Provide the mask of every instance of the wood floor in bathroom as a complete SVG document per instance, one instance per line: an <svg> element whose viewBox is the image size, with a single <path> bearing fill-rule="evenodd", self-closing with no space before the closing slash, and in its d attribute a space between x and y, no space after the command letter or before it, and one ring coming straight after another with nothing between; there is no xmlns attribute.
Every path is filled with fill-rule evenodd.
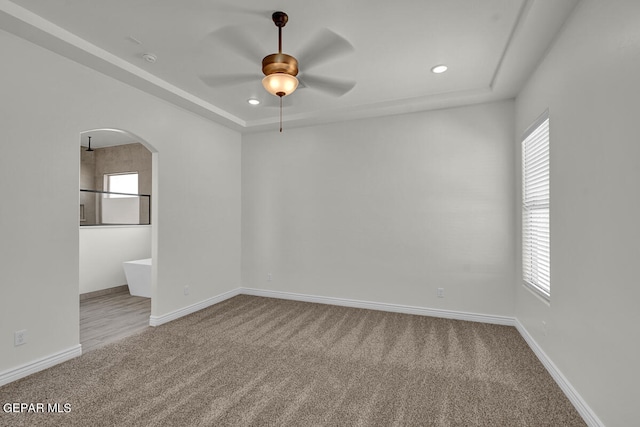
<svg viewBox="0 0 640 427"><path fill-rule="evenodd" d="M80 301L80 342L84 353L139 332L149 327L149 319L151 308L151 298L131 296L128 291L124 291L85 299Z"/></svg>

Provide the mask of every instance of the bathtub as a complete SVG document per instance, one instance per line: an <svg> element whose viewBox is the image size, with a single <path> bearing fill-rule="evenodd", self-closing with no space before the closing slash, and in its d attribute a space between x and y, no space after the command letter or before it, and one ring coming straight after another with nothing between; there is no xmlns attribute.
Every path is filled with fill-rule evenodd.
<svg viewBox="0 0 640 427"><path fill-rule="evenodd" d="M149 259L145 259L123 262L123 267L129 289L131 295L151 298L151 272L152 260L150 257Z"/></svg>

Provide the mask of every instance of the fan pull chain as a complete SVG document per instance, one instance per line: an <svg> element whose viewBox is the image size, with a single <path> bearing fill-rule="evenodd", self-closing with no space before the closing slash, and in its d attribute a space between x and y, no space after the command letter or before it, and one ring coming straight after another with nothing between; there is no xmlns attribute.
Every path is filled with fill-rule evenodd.
<svg viewBox="0 0 640 427"><path fill-rule="evenodd" d="M283 98L282 96L278 97L280 98L280 133L282 133L282 114L283 102Z"/></svg>

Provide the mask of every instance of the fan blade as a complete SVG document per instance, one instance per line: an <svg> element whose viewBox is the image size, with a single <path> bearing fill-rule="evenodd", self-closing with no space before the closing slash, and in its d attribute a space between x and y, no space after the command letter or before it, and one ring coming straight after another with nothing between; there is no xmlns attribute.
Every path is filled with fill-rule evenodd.
<svg viewBox="0 0 640 427"><path fill-rule="evenodd" d="M301 69L309 69L320 64L354 51L354 47L346 39L332 31L325 28L316 34L305 46L297 57Z"/></svg>
<svg viewBox="0 0 640 427"><path fill-rule="evenodd" d="M210 38L217 42L222 42L230 50L253 63L261 64L262 59L265 55L259 49L256 41L247 36L247 30L236 26L226 26L214 31L208 35Z"/></svg>
<svg viewBox="0 0 640 427"><path fill-rule="evenodd" d="M246 83L253 82L258 82L262 79L259 75L255 74L237 74L226 74L211 76L200 76L200 79L207 85L211 87L216 88L226 86L234 86Z"/></svg>
<svg viewBox="0 0 640 427"><path fill-rule="evenodd" d="M357 85L355 81L330 78L314 76L305 73L304 76L299 79L306 87L324 92L334 96L341 96L346 94Z"/></svg>
<svg viewBox="0 0 640 427"><path fill-rule="evenodd" d="M265 9L257 10L246 7L239 6L235 4L220 4L214 7L219 12L234 13L248 15L252 15L257 16L263 18L270 18L274 10L269 10Z"/></svg>

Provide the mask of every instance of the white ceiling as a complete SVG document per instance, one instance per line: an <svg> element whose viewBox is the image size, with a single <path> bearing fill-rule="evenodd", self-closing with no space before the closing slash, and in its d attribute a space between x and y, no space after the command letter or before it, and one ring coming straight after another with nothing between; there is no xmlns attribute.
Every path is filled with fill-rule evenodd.
<svg viewBox="0 0 640 427"><path fill-rule="evenodd" d="M192 111L241 131L276 129L279 118L278 99L266 93L261 85L261 58L277 51L277 29L270 18L273 11L281 10L289 14L289 22L283 30L283 51L298 57L302 80L307 75L355 81L355 87L343 96L334 96L315 89L310 85L285 98L284 118L285 127L462 105L514 97L545 52L578 0L336 0L314 1L290 0L182 0L0 0L0 27ZM307 70L303 58L314 58L313 41L329 40L327 30L346 40L354 48ZM240 84L213 87L207 84L212 79L229 74L254 77ZM449 65L447 73L438 75L429 72L433 66L442 63ZM142 59L145 52L157 55L157 61L152 64ZM263 103L256 107L247 103L248 98L257 98Z"/></svg>

